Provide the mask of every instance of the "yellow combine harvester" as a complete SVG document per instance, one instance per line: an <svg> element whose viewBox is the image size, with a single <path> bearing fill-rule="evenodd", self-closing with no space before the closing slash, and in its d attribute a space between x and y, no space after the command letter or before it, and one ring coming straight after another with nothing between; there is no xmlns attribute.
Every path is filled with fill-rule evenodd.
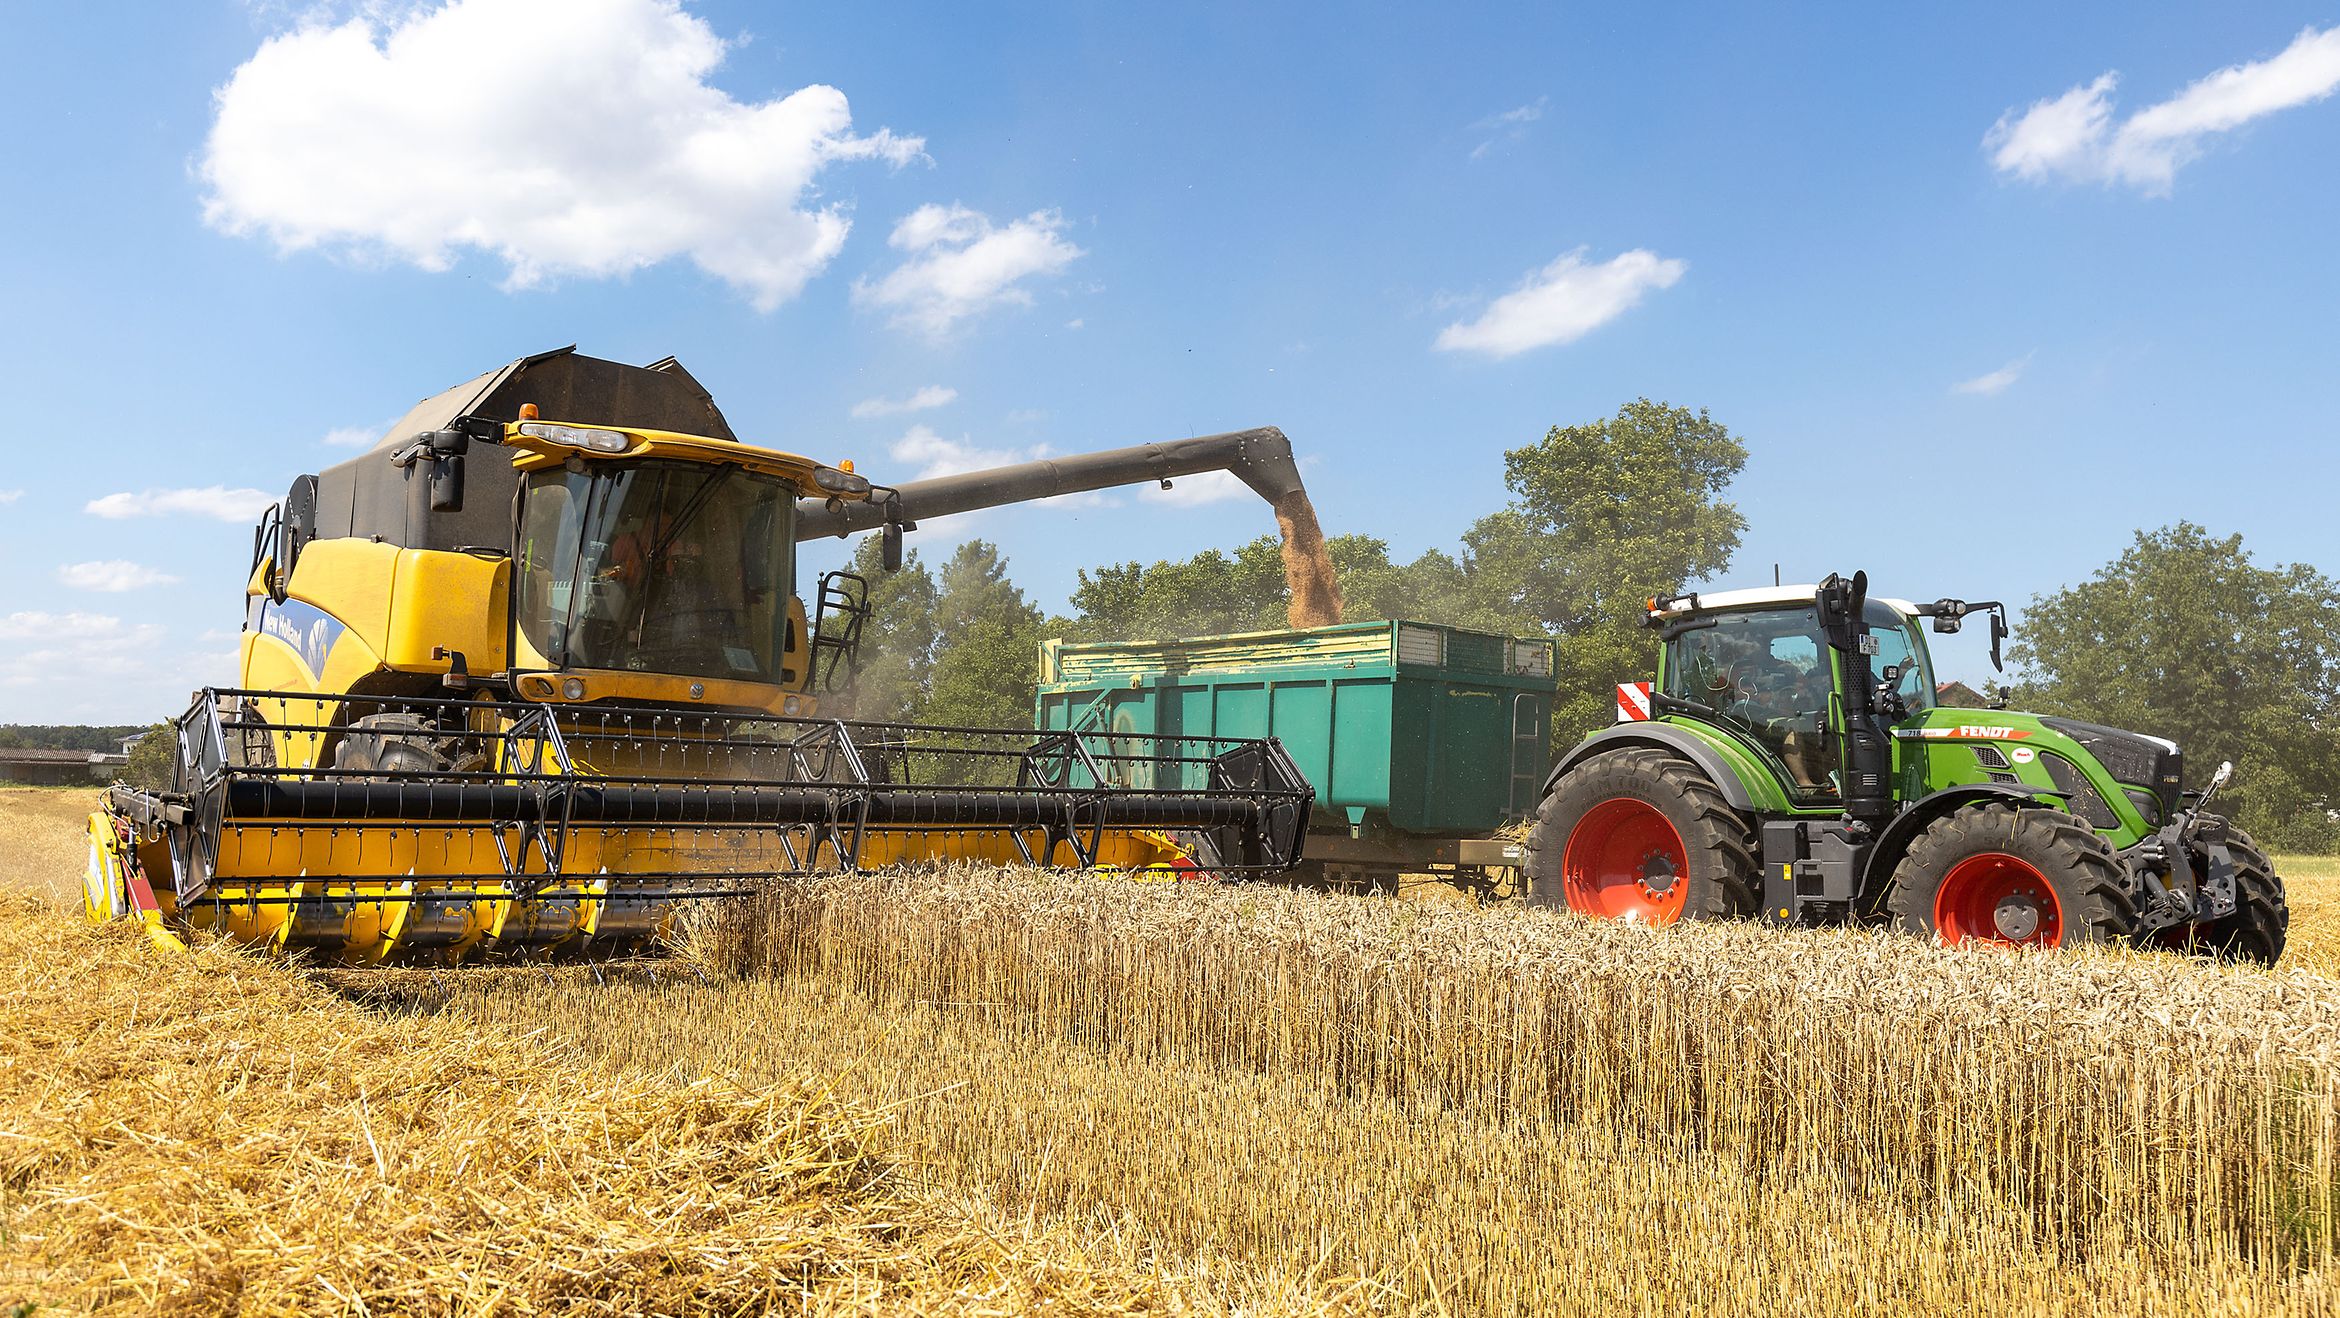
<svg viewBox="0 0 2340 1318"><path fill-rule="evenodd" d="M369 454L298 481L255 530L238 688L203 690L177 725L176 780L167 792L117 786L91 821L87 905L92 919L138 918L165 944L205 931L352 963L628 952L659 934L683 901L741 894L763 876L951 858L1060 866L1185 869L1199 852L1216 872L1275 872L1297 863L1313 791L1275 741L878 725L822 716L821 700L850 675L867 611L865 581L845 572L824 576L810 615L793 587L799 538L880 526L890 569L915 519L1111 485L1229 469L1271 501L1305 498L1281 433L1251 430L884 488L851 469L738 441L703 389L672 359L641 369L561 351L526 358L420 403Z"/></svg>

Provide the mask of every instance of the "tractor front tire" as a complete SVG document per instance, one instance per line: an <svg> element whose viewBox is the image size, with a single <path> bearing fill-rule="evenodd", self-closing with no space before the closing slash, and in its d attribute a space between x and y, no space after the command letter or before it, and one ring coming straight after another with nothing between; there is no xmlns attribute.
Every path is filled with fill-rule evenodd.
<svg viewBox="0 0 2340 1318"><path fill-rule="evenodd" d="M1752 825L1729 805L1719 788L1691 763L1652 748L1629 748L1601 754L1569 770L1540 804L1527 844L1525 878L1529 901L1602 917L1666 924L1681 920L1744 918L1757 912L1756 855Z"/></svg>
<svg viewBox="0 0 2340 1318"><path fill-rule="evenodd" d="M2267 855L2240 829L2230 829L2226 846L2235 865L2236 910L2232 914L2196 927L2192 946L2219 959L2274 964L2286 946L2289 913L2283 885Z"/></svg>
<svg viewBox="0 0 2340 1318"><path fill-rule="evenodd" d="M2120 865L2108 843L2077 818L2061 810L1992 803L1959 808L1929 824L1895 867L1884 905L1896 927L1910 934L1935 937L1944 943L2055 947L2129 941L2136 919Z"/></svg>

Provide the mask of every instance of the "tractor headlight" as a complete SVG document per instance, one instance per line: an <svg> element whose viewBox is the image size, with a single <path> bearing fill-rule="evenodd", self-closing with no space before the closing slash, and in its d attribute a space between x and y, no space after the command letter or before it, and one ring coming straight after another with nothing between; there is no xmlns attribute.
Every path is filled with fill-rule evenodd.
<svg viewBox="0 0 2340 1318"><path fill-rule="evenodd" d="M837 468L822 466L816 468L812 474L814 482L824 493L843 496L866 496L872 487L868 479L857 474Z"/></svg>
<svg viewBox="0 0 2340 1318"><path fill-rule="evenodd" d="M538 422L526 422L517 426L520 433L548 442L565 446L583 448L605 453L621 453L632 445L625 433L602 428L580 427Z"/></svg>

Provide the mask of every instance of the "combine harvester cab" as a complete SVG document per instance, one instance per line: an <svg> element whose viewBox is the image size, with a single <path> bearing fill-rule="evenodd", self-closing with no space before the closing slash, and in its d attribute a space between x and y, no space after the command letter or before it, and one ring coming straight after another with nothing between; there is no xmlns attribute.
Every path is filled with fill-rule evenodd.
<svg viewBox="0 0 2340 1318"><path fill-rule="evenodd" d="M1522 846L1497 832L1528 817L1551 761L1549 738L1554 689L1552 640L1515 638L1413 621L1379 621L1154 642L1043 644L1035 721L1040 727L1088 736L1102 733L1115 746L1200 736L1277 740L1316 790L1308 859L1285 877L1293 883L1352 891L1394 892L1402 874L1432 874L1488 897L1516 891Z"/></svg>
<svg viewBox="0 0 2340 1318"><path fill-rule="evenodd" d="M1924 628L1955 633L1971 614L1988 616L1994 665L2008 629L2002 604L1945 599L1923 604L1869 597L1865 573L1808 586L1696 594L1650 602L1648 620L1663 642L1657 679L1619 687L1620 721L1563 756L1546 785L1528 846L1531 897L1598 916L1664 924L1683 919L1754 917L1781 924L1878 923L1949 943L2044 947L2123 942L2270 963L2282 954L2288 921L2283 885L2266 854L2210 807L2232 769L2222 765L2199 791L2184 790L2181 749L2163 738L2066 719L1997 709L1939 708Z"/></svg>
<svg viewBox="0 0 2340 1318"><path fill-rule="evenodd" d="M746 893L765 877L946 859L1137 870L1190 864L1172 834L1206 843L1223 869L1274 874L1298 862L1313 790L1279 744L1261 738L1113 738L1069 732L876 725L820 716L821 697L851 668L867 603L860 578L830 573L810 617L794 592L795 544L811 531L881 524L892 561L915 517L1202 470L1233 469L1274 498L1299 489L1283 437L1270 429L1157 445L893 490L800 456L742 444L678 363L639 369L561 351L516 362L420 404L369 454L297 482L256 531L238 688L204 690L178 721L174 783L159 793L118 785L90 823L89 916L140 919L165 944L206 932L352 964L635 951L664 931L684 901Z"/></svg>

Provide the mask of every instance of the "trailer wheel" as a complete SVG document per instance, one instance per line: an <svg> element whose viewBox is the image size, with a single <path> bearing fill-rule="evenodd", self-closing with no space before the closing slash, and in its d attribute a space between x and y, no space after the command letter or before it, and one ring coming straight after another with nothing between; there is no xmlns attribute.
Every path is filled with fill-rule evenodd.
<svg viewBox="0 0 2340 1318"><path fill-rule="evenodd" d="M2120 866L2108 844L2080 820L2062 811L1992 803L1955 810L1932 822L1918 837L1894 869L1885 905L1896 926L1907 933L1934 936L1947 945L1979 944L2050 947L2127 941L2136 920Z"/></svg>
<svg viewBox="0 0 2340 1318"><path fill-rule="evenodd" d="M2245 832L2230 829L2227 846L2235 865L2236 909L2231 915L2196 926L2191 942L2194 948L2224 960L2253 961L2270 965L2279 959L2286 945L2289 913L2284 888L2268 857Z"/></svg>
<svg viewBox="0 0 2340 1318"><path fill-rule="evenodd" d="M1599 755L1570 770L1540 805L1527 843L1526 884L1529 901L1602 917L1668 924L1678 920L1738 918L1754 915L1756 860L1751 826L1694 765L1655 749L1630 748Z"/></svg>

